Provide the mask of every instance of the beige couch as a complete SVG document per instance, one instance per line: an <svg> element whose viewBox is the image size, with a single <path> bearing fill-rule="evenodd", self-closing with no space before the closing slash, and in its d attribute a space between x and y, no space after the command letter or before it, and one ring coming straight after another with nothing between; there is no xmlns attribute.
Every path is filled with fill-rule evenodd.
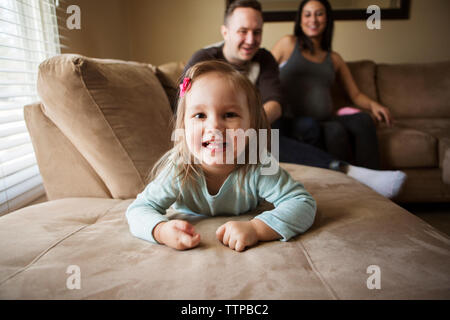
<svg viewBox="0 0 450 320"><path fill-rule="evenodd" d="M386 169L400 169L408 174L408 179L402 192L394 201L399 202L450 202L450 61L437 63L419 64L376 64L370 61L349 62L350 68L361 91L373 99L388 107L394 119L394 124L390 129L384 125L378 126L378 134L382 166ZM351 104L349 97L344 97L342 88L337 84L334 89L334 101L337 108Z"/></svg>
<svg viewBox="0 0 450 320"><path fill-rule="evenodd" d="M143 188L148 170L154 162L170 145L170 105L162 85L168 85L168 75L151 65L121 61L92 59L74 55L60 55L40 64L38 90L43 102L26 106L25 115L49 200L0 217L0 299L7 299L238 299L450 299L450 238L367 187L339 172L291 164L282 164L295 178L303 182L318 202L318 215L310 230L288 242L274 241L260 244L239 254L223 246L215 237L215 229L233 216L191 220L203 237L200 247L181 252L161 245L155 245L133 237L129 231L125 215L126 208ZM80 272L80 289L70 289L71 266L76 266ZM381 289L369 289L372 279L379 275ZM236 219L250 219L257 211L240 216ZM379 267L373 275L370 266ZM169 211L172 217L179 214Z"/></svg>

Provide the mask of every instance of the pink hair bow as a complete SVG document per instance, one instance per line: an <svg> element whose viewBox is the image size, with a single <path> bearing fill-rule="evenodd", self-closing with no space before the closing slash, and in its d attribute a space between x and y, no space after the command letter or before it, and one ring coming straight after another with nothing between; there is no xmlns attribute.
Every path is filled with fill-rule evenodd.
<svg viewBox="0 0 450 320"><path fill-rule="evenodd" d="M180 84L180 97L183 97L188 90L190 89L191 85L191 79L189 77L185 77L182 84Z"/></svg>

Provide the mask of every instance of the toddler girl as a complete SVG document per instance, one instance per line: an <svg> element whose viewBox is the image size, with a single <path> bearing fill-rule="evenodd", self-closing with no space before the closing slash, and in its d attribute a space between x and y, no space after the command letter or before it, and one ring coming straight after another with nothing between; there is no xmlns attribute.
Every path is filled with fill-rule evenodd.
<svg viewBox="0 0 450 320"><path fill-rule="evenodd" d="M273 210L263 212L249 221L229 221L218 228L216 232L217 239L230 248L240 252L260 241L268 241L278 239L285 241L307 230L313 223L316 210L315 200L304 188L302 184L292 179L287 172L277 165L275 170L268 175L266 160L274 161L270 154L262 161L251 161L251 145L261 146L262 135L245 135L242 143L237 143L238 133L267 130L268 126L258 93L250 81L228 64L220 61L205 61L192 66L186 73L180 92L176 117L176 134L185 133L175 140L174 145L155 165L152 171L152 180L145 189L129 207L126 213L131 233L136 237L155 243L159 243L180 250L196 247L200 241L200 236L189 222L181 220L170 220L165 216L166 210L173 204L176 211L182 213L207 216L228 215L239 215L256 209L261 200L265 199L275 205ZM251 139L258 139L257 145L252 143ZM258 155L263 151L259 146Z"/></svg>

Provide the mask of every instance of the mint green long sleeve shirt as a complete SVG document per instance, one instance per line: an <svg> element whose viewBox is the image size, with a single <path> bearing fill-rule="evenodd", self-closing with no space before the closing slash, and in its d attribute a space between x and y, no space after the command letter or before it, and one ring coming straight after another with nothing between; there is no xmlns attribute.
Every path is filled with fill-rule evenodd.
<svg viewBox="0 0 450 320"><path fill-rule="evenodd" d="M227 178L216 195L209 195L204 175L197 179L198 189L185 185L181 188L181 183L174 175L174 169L167 169L154 179L127 209L126 215L131 233L137 237L157 244L153 236L153 230L158 223L169 220L165 214L167 209L172 205L177 212L188 214L207 216L230 215L240 215L257 208L258 204L264 199L274 205L274 209L263 212L255 217L265 223L282 236L281 240L285 241L308 230L314 221L316 210L316 203L312 196L306 191L302 184L294 180L285 170L278 166L277 173L270 175L261 174L261 165L254 165L246 174L244 178L234 170Z"/></svg>

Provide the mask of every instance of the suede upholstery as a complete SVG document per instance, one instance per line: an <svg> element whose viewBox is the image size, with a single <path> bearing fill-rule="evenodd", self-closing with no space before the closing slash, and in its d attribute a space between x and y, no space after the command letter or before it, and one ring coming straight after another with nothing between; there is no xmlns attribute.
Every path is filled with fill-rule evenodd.
<svg viewBox="0 0 450 320"><path fill-rule="evenodd" d="M131 235L125 216L125 210L145 184L145 174L158 156L170 147L170 107L157 73L165 69L147 65L121 61L100 60L71 55L61 55L43 63L39 72L39 91L43 102L25 107L25 116L50 201L24 208L0 217L0 299L450 299L450 238L371 189L340 172L291 164L281 164L294 178L302 182L317 201L318 211L311 229L287 242L276 241L262 242L240 254L222 245L215 237L215 229L228 220L248 220L272 204L264 203L256 210L237 217L187 218L169 209L168 217L190 219L202 237L199 247L188 251L178 251L138 239ZM405 189L423 200L428 196L423 192L429 181L442 176L441 170L437 167L432 169L407 169L414 182ZM67 286L69 266L78 266L81 273L81 288L70 290ZM368 267L379 266L381 289L368 289ZM430 184L436 201L444 200L447 185ZM445 150L442 166L447 166L449 155ZM448 148L448 140L443 140L443 148Z"/></svg>
<svg viewBox="0 0 450 320"><path fill-rule="evenodd" d="M155 245L133 237L129 231L124 212L132 200L89 198L69 198L52 201L25 208L0 218L0 299L327 299L450 299L450 293L450 239L423 221L344 174L322 169L289 164L281 164L291 175L302 182L317 200L318 214L310 230L288 242L275 241L262 243L242 253L238 253L222 245L215 237L215 230L228 220L249 220L257 213L253 212L238 217L190 218L203 239L199 247L189 251L177 251L162 245ZM81 289L69 290L66 286L67 268L72 265L79 266L81 274ZM370 275L366 269L372 265L379 266L381 273L381 290L369 290L366 283ZM170 211L170 218L187 218ZM27 236L18 236L18 230L26 230Z"/></svg>
<svg viewBox="0 0 450 320"><path fill-rule="evenodd" d="M24 107L24 115L28 130L30 134L33 145L39 147L35 149L35 155L38 161L41 174L45 188L47 199L57 199L69 197L88 197L111 198L112 196L102 180L92 167L68 139L51 120L46 117L42 111L43 107L40 103ZM59 159L55 163L54 159ZM71 184L66 182L71 180Z"/></svg>
<svg viewBox="0 0 450 320"><path fill-rule="evenodd" d="M450 61L445 62L421 64L401 64L395 65L381 64L377 66L377 71L376 84L378 89L380 102L388 107L395 118L406 118L450 118Z"/></svg>
<svg viewBox="0 0 450 320"><path fill-rule="evenodd" d="M38 90L44 106L44 114L57 125L60 130L85 158L107 186L113 198L133 198L144 187L149 168L170 146L170 129L171 111L167 97L151 66L138 63L95 59L72 55L62 55L47 60L39 66ZM157 124L159 130L154 130Z"/></svg>

